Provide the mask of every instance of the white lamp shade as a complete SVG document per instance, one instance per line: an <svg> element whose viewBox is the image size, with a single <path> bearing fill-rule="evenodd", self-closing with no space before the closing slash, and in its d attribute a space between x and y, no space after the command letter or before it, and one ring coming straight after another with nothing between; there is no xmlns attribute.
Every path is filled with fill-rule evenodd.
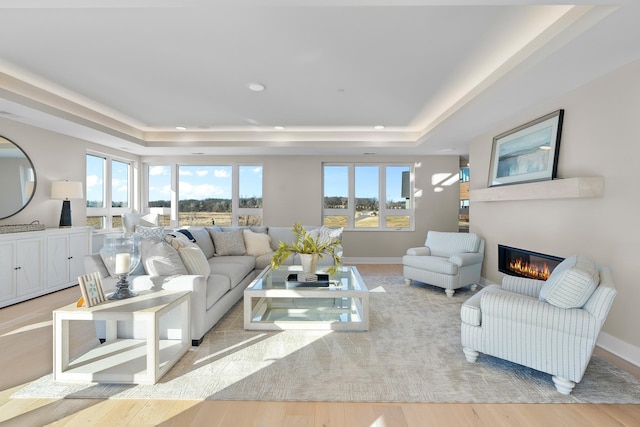
<svg viewBox="0 0 640 427"><path fill-rule="evenodd" d="M51 197L54 199L60 199L64 200L75 199L79 199L83 198L83 187L81 182L61 181L53 181L51 188Z"/></svg>

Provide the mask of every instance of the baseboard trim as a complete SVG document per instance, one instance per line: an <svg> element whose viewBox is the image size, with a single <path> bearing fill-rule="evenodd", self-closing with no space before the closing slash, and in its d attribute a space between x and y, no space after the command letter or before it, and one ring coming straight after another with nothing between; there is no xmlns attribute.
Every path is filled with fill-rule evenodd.
<svg viewBox="0 0 640 427"><path fill-rule="evenodd" d="M637 367L640 367L640 348L637 347L607 333L601 332L597 340L596 345L601 348L628 362Z"/></svg>

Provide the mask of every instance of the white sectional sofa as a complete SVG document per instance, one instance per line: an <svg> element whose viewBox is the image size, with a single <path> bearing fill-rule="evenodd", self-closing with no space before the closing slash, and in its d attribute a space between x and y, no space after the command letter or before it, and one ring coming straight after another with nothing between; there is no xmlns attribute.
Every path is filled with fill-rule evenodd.
<svg viewBox="0 0 640 427"><path fill-rule="evenodd" d="M193 345L199 345L205 335L243 295L244 290L261 270L270 265L271 259L280 241L291 242L295 236L291 227L189 227L186 233L175 230L161 230L166 235L176 236L179 242L192 237L196 246L201 250L207 265L195 265L189 261L180 266L180 250L172 247L171 238L155 239L158 243L151 243L153 238L143 239L141 245L142 261L129 278L133 291L146 290L156 288L191 291L191 337ZM99 253L85 256L85 269L87 273L99 272L102 278L105 294L109 294L115 290L116 278L111 276ZM124 323L118 326L118 336L136 336L140 334L134 325ZM319 265L333 265L333 258L329 254L319 260ZM286 260L285 265L300 265L299 255ZM104 325L97 324L98 339L104 338ZM166 256L157 256L157 248L149 249L151 245L160 245ZM145 259L145 252L151 253L155 254L153 262L150 256ZM143 233L150 231L145 227L138 227ZM308 231L320 227L304 226ZM189 274L194 272L203 274Z"/></svg>

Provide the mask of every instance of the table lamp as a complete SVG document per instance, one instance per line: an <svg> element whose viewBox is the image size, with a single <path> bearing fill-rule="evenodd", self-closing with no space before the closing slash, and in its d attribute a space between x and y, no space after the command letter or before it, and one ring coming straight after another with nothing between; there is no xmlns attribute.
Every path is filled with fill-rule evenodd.
<svg viewBox="0 0 640 427"><path fill-rule="evenodd" d="M51 197L54 199L62 199L63 201L59 225L61 228L72 227L71 214L71 210L70 199L83 199L83 188L81 182L61 181L53 181L51 188Z"/></svg>

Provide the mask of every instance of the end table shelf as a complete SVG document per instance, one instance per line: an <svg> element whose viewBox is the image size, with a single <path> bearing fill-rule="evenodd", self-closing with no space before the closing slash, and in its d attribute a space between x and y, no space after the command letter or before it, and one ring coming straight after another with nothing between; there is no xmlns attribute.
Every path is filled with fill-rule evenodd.
<svg viewBox="0 0 640 427"><path fill-rule="evenodd" d="M124 300L109 301L93 307L77 307L73 304L53 311L54 325L54 381L104 383L129 383L154 384L183 356L190 346L190 292L163 291L142 291L139 296ZM94 321L104 319L107 323L107 338L106 342L86 352L73 360L69 360L69 321ZM146 321L146 339L121 338L117 337L117 321ZM179 325L167 330L161 338L160 318L178 309Z"/></svg>

